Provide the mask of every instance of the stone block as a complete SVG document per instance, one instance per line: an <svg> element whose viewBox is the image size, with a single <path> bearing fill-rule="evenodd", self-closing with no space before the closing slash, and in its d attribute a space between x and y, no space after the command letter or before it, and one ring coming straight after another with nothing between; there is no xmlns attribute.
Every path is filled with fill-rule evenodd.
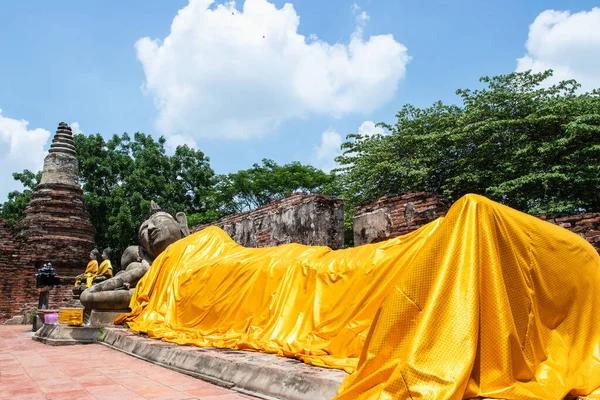
<svg viewBox="0 0 600 400"><path fill-rule="evenodd" d="M25 316L23 315L17 315L9 319L4 322L4 325L21 325L25 324Z"/></svg>
<svg viewBox="0 0 600 400"><path fill-rule="evenodd" d="M354 246L377 242L409 233L438 218L445 215L450 205L449 201L430 193L422 192L385 196L371 202L367 202L359 205L354 209Z"/></svg>
<svg viewBox="0 0 600 400"><path fill-rule="evenodd" d="M372 212L363 214L354 217L353 221L354 225L354 243L356 246L364 244L378 242L389 238L392 231L393 223L390 217L382 210L377 210Z"/></svg>
<svg viewBox="0 0 600 400"><path fill-rule="evenodd" d="M114 310L101 310L93 309L90 314L89 325L95 327L114 327L114 321L119 315L130 312L130 309Z"/></svg>
<svg viewBox="0 0 600 400"><path fill-rule="evenodd" d="M343 247L344 224L343 205L341 200L322 195L312 194L294 193L260 208L246 212L227 216L214 223L194 226L189 230L196 232L208 226L217 226L224 230L235 242L247 247L264 247L275 246L287 243L296 243L327 246L336 249Z"/></svg>
<svg viewBox="0 0 600 400"><path fill-rule="evenodd" d="M55 346L70 345L87 344L96 343L100 337L102 331L100 327L79 326L55 325L48 325L44 324L32 337L33 340L46 344Z"/></svg>

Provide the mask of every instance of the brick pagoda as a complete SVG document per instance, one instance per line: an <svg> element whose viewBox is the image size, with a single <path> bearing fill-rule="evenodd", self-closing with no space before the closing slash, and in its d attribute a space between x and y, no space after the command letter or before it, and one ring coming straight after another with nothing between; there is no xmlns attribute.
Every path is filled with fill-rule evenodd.
<svg viewBox="0 0 600 400"><path fill-rule="evenodd" d="M33 262L37 266L50 261L60 275L69 275L82 273L89 258L89 253L94 247L94 236L95 232L82 200L82 190L79 184L78 173L78 163L71 128L62 121L59 125L45 160L40 184L35 188L31 199L24 212L24 216L15 229L16 239L24 243Z"/></svg>

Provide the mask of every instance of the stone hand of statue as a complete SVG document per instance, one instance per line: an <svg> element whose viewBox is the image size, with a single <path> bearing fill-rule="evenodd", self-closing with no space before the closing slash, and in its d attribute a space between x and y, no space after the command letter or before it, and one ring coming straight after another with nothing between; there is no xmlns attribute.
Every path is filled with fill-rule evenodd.
<svg viewBox="0 0 600 400"><path fill-rule="evenodd" d="M125 271L119 273L113 277L97 284L88 289L92 293L116 290L125 287L127 288L134 287L143 276L149 268L149 264L146 262L144 263L134 262L129 265Z"/></svg>

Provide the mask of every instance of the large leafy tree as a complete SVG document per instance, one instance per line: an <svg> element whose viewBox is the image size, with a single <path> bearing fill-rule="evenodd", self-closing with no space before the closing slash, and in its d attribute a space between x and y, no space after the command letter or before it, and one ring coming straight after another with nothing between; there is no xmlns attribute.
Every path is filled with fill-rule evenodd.
<svg viewBox="0 0 600 400"><path fill-rule="evenodd" d="M165 138L155 139L149 135L137 133L132 136L125 134L105 140L101 135L74 135L78 155L80 180L84 191L83 198L97 232L96 241L99 247L110 246L120 251L130 244L137 242L137 228L149 210L150 200L154 200L162 207L170 211L186 211L189 225L212 222L226 214L256 208L296 191L329 193L333 192L333 177L318 169L296 162L280 165L271 160L265 160L249 169L217 177L210 167L208 158L200 151L184 146L177 147L172 155L165 154ZM27 189L22 192L12 192L7 202L2 207L2 216L14 225L19 220L41 175L26 171L14 175Z"/></svg>
<svg viewBox="0 0 600 400"><path fill-rule="evenodd" d="M13 191L8 194L8 200L0 206L0 216L12 226L16 225L21 219L26 206L30 200L34 189L40 181L42 172L34 173L26 169L20 173L13 173L13 178L18 181L23 185L24 189L22 192L18 191Z"/></svg>
<svg viewBox="0 0 600 400"><path fill-rule="evenodd" d="M486 86L477 90L457 90L462 100L462 106L446 105L440 102L423 109L406 104L398 113L396 125L383 124L392 134L364 137L353 133L343 145L344 154L337 159L341 166L339 170L344 197L350 204L386 194L415 190L432 191L454 200L467 193L479 193L514 207L532 213L551 212L575 212L600 209L600 200L597 195L600 185L600 96L597 90L590 93L578 93L579 84L572 80L547 87L544 82L553 72L533 73L529 71L480 79Z"/></svg>
<svg viewBox="0 0 600 400"><path fill-rule="evenodd" d="M251 168L228 174L219 176L216 188L216 194L221 212L226 214L245 211L263 206L292 192L315 193L330 193L332 189L332 176L312 166L294 162L288 164L280 165L269 159L263 159L261 164L254 163Z"/></svg>
<svg viewBox="0 0 600 400"><path fill-rule="evenodd" d="M178 147L172 156L167 156L164 145L166 140L162 137L156 140L151 136L136 132L132 139L127 133L120 136L115 135L107 141L99 134L87 136L78 134L74 138L77 149L80 168L80 179L83 185L85 205L90 212L93 224L97 231L97 243L102 246L110 246L120 249L137 242L137 228L149 210L150 200L154 200L163 208L172 211L182 211L195 216L196 220L207 221L215 218L211 201L214 182L214 173L209 164L209 159L199 150L195 150L185 146Z"/></svg>

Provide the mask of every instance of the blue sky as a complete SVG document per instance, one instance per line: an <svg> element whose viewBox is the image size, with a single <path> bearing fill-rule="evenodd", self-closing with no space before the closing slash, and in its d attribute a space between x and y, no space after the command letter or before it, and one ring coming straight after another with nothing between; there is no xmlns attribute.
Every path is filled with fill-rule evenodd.
<svg viewBox="0 0 600 400"><path fill-rule="evenodd" d="M600 86L600 12L595 1L514 1L492 2L470 1L320 1L298 0L284 7L284 1L248 0L232 4L202 0L185 1L131 0L125 2L49 1L0 2L0 201L20 186L12 181L11 172L40 167L58 122L65 121L86 134L100 133L107 138L115 133L139 131L169 137L169 144L190 143L206 152L217 174L246 168L266 157L283 164L295 160L330 169L342 138L359 130L367 134L376 132L372 122L393 122L396 111L407 102L424 107L438 100L457 102L456 88L477 87L479 76L508 73L518 69L554 68L560 77L576 77L587 89Z"/></svg>

